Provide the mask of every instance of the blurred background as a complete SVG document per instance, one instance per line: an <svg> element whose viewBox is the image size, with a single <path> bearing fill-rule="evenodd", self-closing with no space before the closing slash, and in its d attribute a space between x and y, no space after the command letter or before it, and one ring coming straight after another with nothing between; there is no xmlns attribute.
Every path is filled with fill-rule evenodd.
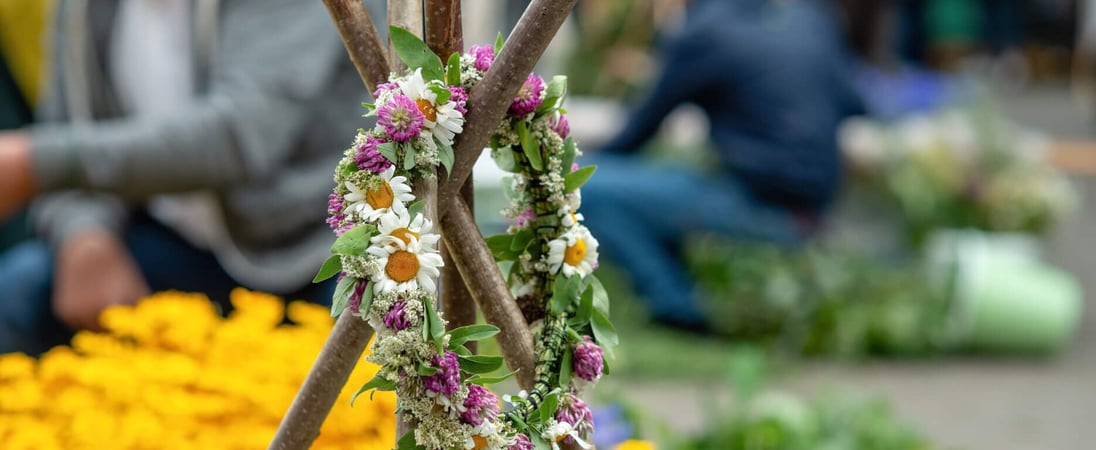
<svg viewBox="0 0 1096 450"><path fill-rule="evenodd" d="M612 296L612 316L623 341L611 361L612 373L594 392L596 445L608 449L629 438L650 440L667 449L1083 449L1096 439L1096 311L1090 302L1096 281L1096 2L1081 0L581 0L537 68L539 75L567 74L569 129L590 162L605 164L588 189L594 192L599 174L610 180L616 155L645 164L629 183L656 186L667 172L699 180L731 179L745 200L728 213L687 195L678 202L700 218L683 227L669 219L673 240L657 238L694 293L686 299L662 297L608 236L616 225L595 228L594 210L614 206L613 196L588 194L584 210L604 247L599 274ZM0 0L0 131L30 125L48 84L50 18L57 1ZM53 350L38 362L0 355L0 421L48 434L77 421L72 414L44 415L51 408L85 408L88 400L73 393L63 406L51 406L40 394L70 383L102 390L87 373L66 375L64 367L100 367L72 363L67 350ZM465 45L489 42L516 23L527 1L464 0ZM503 174L487 156L476 166L476 216L486 236L505 230ZM141 339L136 339L159 358L174 352L213 364L219 351L191 348L167 337ZM0 251L34 238L24 212L2 223ZM758 230L768 225L735 218L771 216L797 231L790 241ZM377 425L366 448L382 448L389 439L384 412L365 411ZM276 425L280 404L274 402L263 417L230 430L234 434ZM72 346L91 356L115 355L114 345L83 339ZM308 365L299 374L268 382L287 403ZM328 445L354 449L352 426L341 424ZM220 393L240 405L262 403L234 385ZM703 319L662 316L662 310L687 304ZM198 411L194 430L217 426L216 413ZM830 154L833 167L803 163L802 171L776 170ZM164 321L172 312L151 309L128 320ZM816 178L815 168L827 184L793 189L777 185ZM263 345L255 336L214 340L219 345ZM822 200L800 201L799 191L831 190ZM35 415L59 420L50 426L26 418ZM662 223L658 211L633 219ZM263 312L260 329L278 326ZM237 449L265 441L240 439ZM238 374L266 366L244 364ZM786 152L794 159L765 159Z"/></svg>

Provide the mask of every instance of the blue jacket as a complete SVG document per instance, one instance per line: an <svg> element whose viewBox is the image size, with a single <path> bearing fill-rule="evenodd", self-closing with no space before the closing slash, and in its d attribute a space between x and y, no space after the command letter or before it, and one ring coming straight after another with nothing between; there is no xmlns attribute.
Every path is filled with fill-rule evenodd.
<svg viewBox="0 0 1096 450"><path fill-rule="evenodd" d="M755 0L696 0L691 6L683 30L664 45L664 69L651 95L634 113L624 130L603 149L611 154L635 151L657 131L662 119L680 103L693 103L705 110L710 122L710 135L723 166L760 199L793 208L816 210L825 206L836 193L842 171L836 140L836 128L843 118L861 110L848 75L850 56L836 17L827 2L806 0L785 1Z"/></svg>

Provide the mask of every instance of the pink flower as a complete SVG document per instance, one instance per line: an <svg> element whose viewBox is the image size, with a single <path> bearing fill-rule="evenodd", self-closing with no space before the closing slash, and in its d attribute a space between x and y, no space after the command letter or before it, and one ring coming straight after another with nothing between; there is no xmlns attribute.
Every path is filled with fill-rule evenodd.
<svg viewBox="0 0 1096 450"><path fill-rule="evenodd" d="M373 99L379 98L383 94L395 91L399 89L398 84L394 83L383 83L377 86L373 94Z"/></svg>
<svg viewBox="0 0 1096 450"><path fill-rule="evenodd" d="M493 47L489 46L472 45L469 52L475 59L473 65L475 69L482 72L486 72L493 63L495 55Z"/></svg>
<svg viewBox="0 0 1096 450"><path fill-rule="evenodd" d="M536 215L533 208L529 208L522 211L515 220L518 227L522 227L529 223L533 223L536 219Z"/></svg>
<svg viewBox="0 0 1096 450"><path fill-rule="evenodd" d="M458 86L447 86L451 94L449 100L456 104L455 109L463 115L467 114L466 103L467 105L468 96L464 89Z"/></svg>
<svg viewBox="0 0 1096 450"><path fill-rule="evenodd" d="M465 411L461 414L461 418L468 423L474 426L478 426L482 424L484 420L496 420L499 410L497 396L489 390L481 386L474 384L468 384L469 391L468 396L463 404Z"/></svg>
<svg viewBox="0 0 1096 450"><path fill-rule="evenodd" d="M384 316L383 321L385 326L396 332L403 331L411 326L410 322L406 315L405 308L406 304L403 299L398 299L390 311Z"/></svg>
<svg viewBox="0 0 1096 450"><path fill-rule="evenodd" d="M569 137L570 129L569 122L565 114L559 114L555 119L551 119L550 126L561 138L565 139Z"/></svg>
<svg viewBox="0 0 1096 450"><path fill-rule="evenodd" d="M333 193L329 195L328 212L329 216L326 220L326 223L335 231L336 235L341 235L345 230L341 224L345 219L343 212L344 205L342 197Z"/></svg>
<svg viewBox="0 0 1096 450"><path fill-rule="evenodd" d="M519 433L515 436L515 440L513 444L509 446L507 450L534 450L535 446L527 435Z"/></svg>
<svg viewBox="0 0 1096 450"><path fill-rule="evenodd" d="M589 336L584 336L583 341L576 345L573 350L573 370L575 375L584 380L591 382L597 381L601 377L603 368L603 350L596 344L592 340Z"/></svg>
<svg viewBox="0 0 1096 450"><path fill-rule="evenodd" d="M378 109L378 124L384 128L387 135L397 142L408 142L420 135L425 118L415 101L405 95L394 95L390 101Z"/></svg>
<svg viewBox="0 0 1096 450"><path fill-rule="evenodd" d="M374 173L382 173L393 164L377 150L378 145L385 143L385 140L371 135L367 135L364 143L357 147L357 151L354 156L355 162L359 169L364 170L368 170Z"/></svg>
<svg viewBox="0 0 1096 450"><path fill-rule="evenodd" d="M522 117L534 111L540 106L543 101L543 96L545 89L545 85L542 79L538 76L531 73L520 88L509 109L510 115L516 117Z"/></svg>
<svg viewBox="0 0 1096 450"><path fill-rule="evenodd" d="M442 355L436 355L431 358L431 365L439 369L439 371L433 375L425 376L423 380L424 387L429 390L447 396L451 396L459 391L461 385L459 373L460 373L459 363L457 354L451 351L447 351Z"/></svg>
<svg viewBox="0 0 1096 450"><path fill-rule="evenodd" d="M561 398L561 403L558 408L555 417L557 421L569 423L578 435L585 437L589 435L593 430L594 426L592 412L586 403L578 397L572 394L564 394ZM575 443L573 438L569 436L564 441L571 444Z"/></svg>

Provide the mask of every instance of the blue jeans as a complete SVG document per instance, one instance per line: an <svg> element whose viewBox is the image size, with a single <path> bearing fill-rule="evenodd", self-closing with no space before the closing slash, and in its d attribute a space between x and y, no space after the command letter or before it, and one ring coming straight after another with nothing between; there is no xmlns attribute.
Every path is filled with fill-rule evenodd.
<svg viewBox="0 0 1096 450"><path fill-rule="evenodd" d="M50 307L54 269L54 255L46 242L30 239L0 255L0 353L22 351L31 354L38 354L56 345L64 344L72 337L72 331L58 321ZM240 285L223 270L210 252L193 247L174 232L144 215L136 216L122 238L143 274L152 291L174 290L205 293L226 312L232 310L228 299L230 291ZM333 279L324 283L306 286L286 298L303 299L322 304L330 304L334 289Z"/></svg>
<svg viewBox="0 0 1096 450"><path fill-rule="evenodd" d="M685 168L667 166L623 156L599 155L584 162L598 165L597 172L582 189L582 212L587 226L599 243L599 251L629 274L638 293L646 303L653 318L680 324L701 324L705 322L696 289L683 264L682 249L686 238L697 232L715 233L746 239L758 239L789 245L800 243L805 234L791 211L755 200L733 177L726 174L704 174Z"/></svg>

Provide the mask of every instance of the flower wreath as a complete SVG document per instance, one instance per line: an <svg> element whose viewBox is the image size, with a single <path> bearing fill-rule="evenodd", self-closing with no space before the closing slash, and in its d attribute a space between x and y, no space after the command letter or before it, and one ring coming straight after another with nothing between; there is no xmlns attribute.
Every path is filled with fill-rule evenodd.
<svg viewBox="0 0 1096 450"><path fill-rule="evenodd" d="M581 223L579 187L593 174L595 166L581 168L573 161L581 154L571 137L562 106L567 78L557 76L549 83L530 73L490 140L491 154L501 169L512 173L503 184L511 203L502 213L513 222L506 233L486 239L497 261L511 263L507 281L528 320L534 320L537 356L535 384L531 392L502 397L510 407L501 414L498 396L486 387L514 375L489 376L503 365L502 357L473 355L463 344L493 336L500 330L492 325L472 325L446 331L444 319L436 308L436 281L443 263L438 248L439 237L412 194L410 179L436 176L438 165L449 171L453 162L453 138L462 131L468 91L482 79L503 44L501 33L494 46L473 46L466 54L453 54L445 65L420 39L400 27L390 27L390 35L398 56L409 66L409 74L393 75L373 93L376 103L363 105L378 119L374 128L360 131L335 171L335 189L329 200L329 223L338 237L315 281L321 281L341 273L331 311L335 317L347 308L372 326L377 334L368 360L382 366L376 377L361 387L355 396L375 390L395 390L401 412L417 426L398 441L399 449L558 449L561 441L589 448L585 440L594 427L590 410L578 394L608 371L604 356L618 340L608 317L608 296L592 272L598 265L598 242Z"/></svg>

